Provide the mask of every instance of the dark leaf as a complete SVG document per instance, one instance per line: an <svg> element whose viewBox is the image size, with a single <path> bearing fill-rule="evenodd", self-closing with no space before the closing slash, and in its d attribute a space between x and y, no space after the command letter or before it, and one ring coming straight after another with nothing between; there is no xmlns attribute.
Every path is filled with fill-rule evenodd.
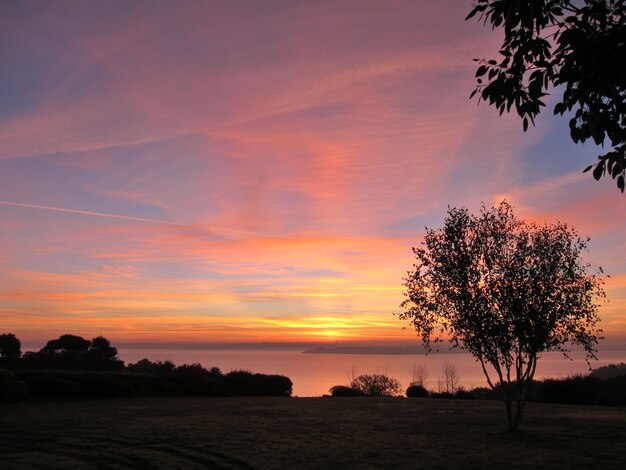
<svg viewBox="0 0 626 470"><path fill-rule="evenodd" d="M597 180L598 180L603 176L605 163L604 161L598 163L593 171L593 177Z"/></svg>
<svg viewBox="0 0 626 470"><path fill-rule="evenodd" d="M466 16L465 21L466 21L470 19L475 16L479 9L475 8Z"/></svg>

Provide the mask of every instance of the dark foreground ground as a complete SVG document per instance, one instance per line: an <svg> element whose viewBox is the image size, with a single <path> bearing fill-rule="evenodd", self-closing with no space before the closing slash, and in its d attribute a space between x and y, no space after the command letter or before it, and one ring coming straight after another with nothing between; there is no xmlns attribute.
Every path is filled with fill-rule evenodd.
<svg viewBox="0 0 626 470"><path fill-rule="evenodd" d="M494 402L426 399L320 398L154 398L96 401L0 404L0 468L103 468L234 468L327 469L373 468L476 469L491 468L514 469L621 469L626 465L626 409L529 403L521 432L512 435L505 431L502 405Z"/></svg>

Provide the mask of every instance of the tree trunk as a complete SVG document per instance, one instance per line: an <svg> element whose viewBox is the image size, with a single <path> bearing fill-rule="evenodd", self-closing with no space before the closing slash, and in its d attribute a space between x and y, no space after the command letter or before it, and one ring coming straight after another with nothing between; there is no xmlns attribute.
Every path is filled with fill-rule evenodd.
<svg viewBox="0 0 626 470"><path fill-rule="evenodd" d="M505 399L505 404L507 413L508 427L509 432L516 432L521 421L525 400L525 390L517 390L515 400L513 398L510 393L507 393Z"/></svg>

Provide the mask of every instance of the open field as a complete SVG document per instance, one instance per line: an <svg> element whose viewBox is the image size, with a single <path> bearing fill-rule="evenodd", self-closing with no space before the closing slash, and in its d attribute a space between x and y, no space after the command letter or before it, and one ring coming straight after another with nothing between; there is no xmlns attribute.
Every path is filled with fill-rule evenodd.
<svg viewBox="0 0 626 470"><path fill-rule="evenodd" d="M476 468L538 469L577 468L624 468L626 461L626 409L529 403L521 432L513 435L506 431L502 404L495 402L426 399L379 398L153 398L137 399L9 404L0 404L0 460L2 468L248 468Z"/></svg>

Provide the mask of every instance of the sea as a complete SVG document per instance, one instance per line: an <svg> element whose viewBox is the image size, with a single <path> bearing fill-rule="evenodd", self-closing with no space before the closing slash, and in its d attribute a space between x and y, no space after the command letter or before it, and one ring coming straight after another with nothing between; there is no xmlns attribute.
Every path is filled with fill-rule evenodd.
<svg viewBox="0 0 626 470"><path fill-rule="evenodd" d="M398 379L404 389L410 384L419 368L426 373L426 388L436 391L444 378L444 368L449 365L454 366L460 386L470 388L488 386L480 365L470 354L461 352L418 354L317 354L294 350L248 350L141 348L128 348L120 347L118 356L128 364L146 358L155 361L171 360L175 365L198 363L207 368L217 367L224 373L234 370L248 370L253 372L288 376L293 381L293 396L306 397L315 397L327 394L333 385L348 385L352 378L361 374L383 374ZM535 379L558 378L590 372L583 352L576 351L571 353L569 359L556 352L544 353L538 361ZM626 350L613 350L598 352L598 360L591 361L591 367L595 368L614 363L626 362Z"/></svg>

